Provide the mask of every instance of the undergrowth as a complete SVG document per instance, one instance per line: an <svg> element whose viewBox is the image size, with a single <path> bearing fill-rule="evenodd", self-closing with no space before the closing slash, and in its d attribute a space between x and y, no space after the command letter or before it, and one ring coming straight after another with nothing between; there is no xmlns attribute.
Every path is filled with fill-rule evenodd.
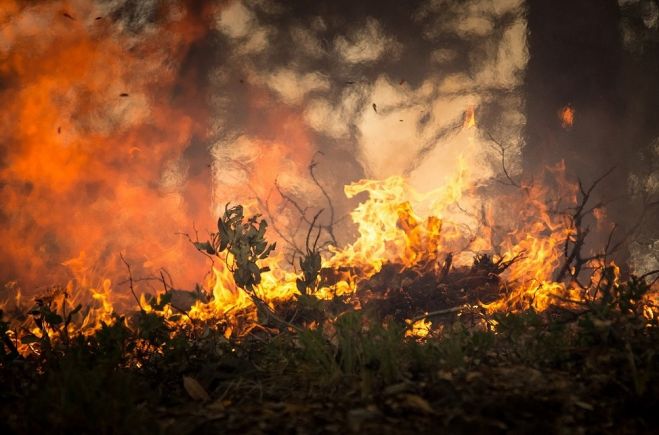
<svg viewBox="0 0 659 435"><path fill-rule="evenodd" d="M332 424L365 431L378 431L384 417L395 430L406 432L409 419L422 430L438 424L452 430L529 430L533 429L579 431L581 427L611 432L650 432L658 422L654 410L659 394L658 321L639 315L637 296L647 286L643 281L632 280L617 287L610 297L586 304L579 311L567 313L557 310L540 313L530 311L493 315L488 327L471 327L458 318L425 340L405 336L406 325L370 317L359 311L347 311L311 329L227 339L219 326L170 323L156 312L139 314L130 321L121 317L89 336L61 337L51 334L47 340L24 335L33 352L19 356L7 343L8 321L1 322L3 334L1 412L3 433L79 432L122 433L186 433L224 428L237 431L299 427L311 432L333 428ZM31 313L53 332L64 318L43 308ZM261 412L274 405L287 409L288 416ZM542 412L542 423L533 417Z"/></svg>
<svg viewBox="0 0 659 435"><path fill-rule="evenodd" d="M441 322L423 339L408 335L410 325L390 317L381 318L337 301L319 301L312 296L320 284L316 245L307 248L307 258L301 259L300 295L293 302L299 321L286 320L256 296L254 289L264 268L258 264L275 247L264 240L266 224L257 217L245 220L240 207L228 208L211 242L198 244L208 255L232 254L231 271L261 312L264 325L238 337L226 334L226 324L219 320L182 320L182 314L172 309L168 292L150 300L150 307L124 317L118 315L92 333L83 333L74 327L87 308L54 303L54 299L37 299L27 314L34 328L17 332L9 318L0 311L0 383L0 432L7 433L177 433L344 432L385 433L434 432L442 429L454 433L495 432L557 432L652 433L659 425L656 409L659 396L659 325L647 297L650 287L645 280L633 277L624 283L610 282L600 289L603 296L569 307L490 314L482 310L477 322L470 316L455 315Z"/></svg>

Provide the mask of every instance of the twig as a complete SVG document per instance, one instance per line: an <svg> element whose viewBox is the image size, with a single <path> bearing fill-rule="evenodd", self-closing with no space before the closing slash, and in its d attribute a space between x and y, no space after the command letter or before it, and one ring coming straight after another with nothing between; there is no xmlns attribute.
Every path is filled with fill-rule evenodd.
<svg viewBox="0 0 659 435"><path fill-rule="evenodd" d="M311 234L316 223L320 215L324 211L321 208L314 216L308 230L306 238L305 245L307 250L307 254L309 254L316 251L317 243L319 239L321 230L321 226L319 224L318 232L314 242L313 247L310 248L309 242Z"/></svg>
<svg viewBox="0 0 659 435"><path fill-rule="evenodd" d="M275 218L270 210L269 200L270 194L268 196L265 201L264 201L258 196L254 190L252 190L258 203L263 210L270 221L270 226L279 237L289 246L291 250L295 253L303 254L303 250L298 247L293 238L288 237L278 228L277 222ZM303 214L301 219L306 219ZM275 181L275 186L279 189L277 184Z"/></svg>
<svg viewBox="0 0 659 435"><path fill-rule="evenodd" d="M198 235L196 232L196 228L195 230L196 236L196 241L193 241L189 234L180 232L175 233L175 235L180 235L185 236L192 245L194 246L196 245L194 244L199 242ZM209 254L205 251L200 250L195 247L196 250L211 260L211 265L215 265L214 257Z"/></svg>
<svg viewBox="0 0 659 435"><path fill-rule="evenodd" d="M519 188L522 186L512 178L507 168L506 163L505 156L506 158L506 152L508 148L495 139L489 132L486 132L487 135L491 142L492 142L498 146L498 151L501 157L501 162L502 170L509 183L503 183Z"/></svg>
<svg viewBox="0 0 659 435"><path fill-rule="evenodd" d="M616 227L613 228L609 235L606 247L604 252L593 256L584 258L582 255L582 250L588 235L591 232L589 227L583 228L583 222L584 218L601 205L601 202L595 206L588 209L586 207L594 190L599 184L603 180L614 171L615 165L592 182L588 189L584 188L582 181L578 178L578 186L581 197L574 209L574 213L569 218L574 231L574 240L569 235L565 241L565 245L564 249L566 258L556 275L554 281L559 282L563 281L566 275L570 275L573 280L577 279L584 265L595 259L605 258L616 250L622 245L622 241L611 248L611 243ZM572 245L570 249L570 242Z"/></svg>
<svg viewBox="0 0 659 435"><path fill-rule="evenodd" d="M325 227L326 231L332 240L332 242L336 247L338 244L335 236L333 227L335 223L335 212L332 200L326 190L318 180L314 172L314 168L317 166L317 162L315 160L315 155L325 155L321 152L317 151L308 167L310 175L315 184L319 188L326 200L330 211L330 215L329 222Z"/></svg>
<svg viewBox="0 0 659 435"><path fill-rule="evenodd" d="M160 269L160 277L165 293L169 292L173 287L171 284L171 277L164 269ZM190 316L188 312L185 310L176 306L170 301L169 305L180 313L184 315L192 322L193 320ZM168 290L164 275L166 272L170 279L170 287Z"/></svg>
<svg viewBox="0 0 659 435"><path fill-rule="evenodd" d="M255 198L271 222L274 231L290 248L293 252L292 258L290 262L294 267L294 260L297 254L304 256L305 254L302 248L299 247L295 241L295 236L298 232L302 223L306 223L311 228L315 227L320 211L316 213L316 217L310 220L307 216L310 207L304 207L294 198L283 190L280 184L275 179L274 187L284 201L284 204L290 204L300 217L293 230L286 236L278 227L277 222L270 208L269 200L271 193L269 193L265 201L250 187L255 196ZM334 232L334 225L339 222L343 221L349 215L345 215L337 220L333 203L329 194L317 177L314 170L318 163L314 160L317 155L324 155L318 150L314 155L308 167L310 176L314 183L319 189L326 200L330 212L329 221L326 225L318 224L318 232L314 246L322 249L328 245L338 245ZM326 241L319 245L317 244L323 230L331 240Z"/></svg>
<svg viewBox="0 0 659 435"><path fill-rule="evenodd" d="M246 292L247 294L254 303L256 307L269 317L274 320L281 325L292 328L298 332L298 333L303 332L303 329L285 320L280 317L260 298L253 292Z"/></svg>
<svg viewBox="0 0 659 435"><path fill-rule="evenodd" d="M644 280L648 277L655 274L659 274L659 270L658 268L657 270L653 270L644 274L639 277L640 280ZM652 287L659 279L659 275L649 284L649 287Z"/></svg>
<svg viewBox="0 0 659 435"><path fill-rule="evenodd" d="M517 261L523 258L526 253L525 251L520 251L517 255L513 256L510 260L506 260L504 261L502 256L496 263L495 261L495 265L497 268L497 275L501 274Z"/></svg>
<svg viewBox="0 0 659 435"><path fill-rule="evenodd" d="M136 294L135 289L134 291L133 278L131 268L129 264L125 259L122 253L120 253L120 257L122 261L126 266L129 274L129 288L139 307L142 312L145 312L144 308L143 308L139 299Z"/></svg>
<svg viewBox="0 0 659 435"><path fill-rule="evenodd" d="M450 308L429 312L423 314L412 319L412 320L408 328L414 323L420 320L432 317L444 315L453 313L458 312L467 307L463 305Z"/></svg>
<svg viewBox="0 0 659 435"><path fill-rule="evenodd" d="M298 212L303 221L310 225L310 221L306 217L306 213L309 207L302 208L297 202L297 201L283 191L283 190L276 179L274 183L277 190L280 195L284 200L292 205Z"/></svg>

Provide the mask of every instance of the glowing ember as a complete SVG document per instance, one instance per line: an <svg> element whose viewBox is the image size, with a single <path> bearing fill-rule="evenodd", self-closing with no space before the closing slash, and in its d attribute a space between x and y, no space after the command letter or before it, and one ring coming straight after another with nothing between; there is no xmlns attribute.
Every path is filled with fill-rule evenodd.
<svg viewBox="0 0 659 435"><path fill-rule="evenodd" d="M409 329L406 331L405 336L408 337L426 338L431 332L432 322L426 319L421 319L412 323L408 321L410 325Z"/></svg>
<svg viewBox="0 0 659 435"><path fill-rule="evenodd" d="M575 111L571 105L567 105L559 111L559 119L561 120L561 124L563 128L567 129L573 126L574 122Z"/></svg>

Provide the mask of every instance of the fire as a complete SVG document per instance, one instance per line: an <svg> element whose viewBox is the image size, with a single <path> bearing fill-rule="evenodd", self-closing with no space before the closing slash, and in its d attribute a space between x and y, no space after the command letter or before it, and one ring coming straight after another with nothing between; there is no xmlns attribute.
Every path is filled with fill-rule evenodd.
<svg viewBox="0 0 659 435"><path fill-rule="evenodd" d="M362 268L364 272L373 273L379 271L384 262L398 262L410 267L424 260L436 259L441 247L441 243L455 242L452 238L459 234L458 223L443 218L450 217L450 207L455 205L461 197L464 187L465 171L463 161L458 172L448 184L428 192L423 193L415 191L402 176L394 176L382 181L374 180L364 180L345 186L345 193L350 198L367 191L369 199L356 207L351 214L351 218L358 228L359 236L355 242L335 252L326 264L331 267L349 264ZM423 217L416 214L415 209L426 210Z"/></svg>
<svg viewBox="0 0 659 435"><path fill-rule="evenodd" d="M177 77L176 65L187 55L190 45L204 34L202 19L191 10L184 13L163 6L164 25L149 33L134 35L106 17L96 20L104 12L85 2L44 2L15 9L11 17L0 14L0 76L9 79L0 90L5 106L0 117L0 136L6 145L0 177L3 218L11 224L0 228L1 280L20 279L25 289L70 280L84 286L102 286L104 278L116 282L126 273L117 253L126 251L138 270L152 271L165 266L183 285L191 286L206 268L187 247L187 241L174 233L211 220L206 206L211 190L201 180L210 173L189 176L190 161L183 157L194 138L201 139L206 133L206 110L191 86ZM38 26L44 19L52 23L47 34Z"/></svg>
<svg viewBox="0 0 659 435"><path fill-rule="evenodd" d="M177 68L190 53L191 46L207 32L209 11L175 10L162 3L163 25L137 37L111 21L93 19L101 12L81 2L45 2L22 8L13 2L4 2L0 17L0 75L17 79L0 88L0 96L6 105L0 117L0 138L7 143L0 168L0 198L8 225L0 226L0 276L16 297L2 308L26 307L20 288L63 282L67 285L50 289L37 303L39 309L72 314L80 303L88 307L76 313L76 324L66 324L67 332L88 334L119 320L118 314L137 309L150 314L159 300L146 297L180 288L166 278L163 269L175 276L181 288L191 288L209 269L180 231L196 223L207 228L212 206L234 198L263 197L282 173L301 173L314 154L301 109L283 108L263 114L275 102L266 90L255 85L245 92L252 123L260 134L238 137L234 148L246 154L237 185L219 193L210 187L211 168L191 175L193 163L185 155L195 141L207 139L211 115L189 77ZM344 187L347 198L368 195L350 214L359 236L346 246L332 246L322 259L323 269L341 271L336 280L318 289L313 296L322 299L358 293L361 285L389 264L435 277L453 267L470 268L479 254L507 266L501 276L506 286L493 302L479 304L487 311L546 309L559 302L584 299L584 292L574 283L553 280L565 256L564 247L576 235L567 218L555 212L554 189L537 183L521 183L514 192L502 192L485 199L479 197L481 186L467 184L468 163L462 161L448 183L423 192L414 189L403 175L380 180L364 179ZM228 262L214 262L201 287L205 294L184 308L172 303L162 313L168 317L183 311L176 323L223 322L226 337L245 334L258 323L258 314L253 295L272 309L299 296L298 273L285 267L283 253L263 260L265 271L251 296L236 285ZM567 205L576 203L577 186L564 179L565 167L549 168ZM408 336L428 337L433 323L424 318L409 322ZM558 114L564 128L573 127L575 110L568 104ZM47 17L54 25L46 36L35 31L35 18ZM592 280L616 279L619 272L614 264L588 264L612 272L613 277L594 274ZM462 128L476 128L476 106L467 107ZM599 226L605 226L606 213L598 207L594 212ZM27 326L37 338L53 332ZM162 276L162 280L132 280L134 276ZM257 213L262 205L253 200L249 208ZM135 270L126 270L122 252Z"/></svg>
<svg viewBox="0 0 659 435"><path fill-rule="evenodd" d="M472 128L476 127L475 111L475 107L474 106L470 106L465 112L465 114L463 126L465 128Z"/></svg>
<svg viewBox="0 0 659 435"><path fill-rule="evenodd" d="M416 337L422 339L428 337L431 331L432 322L426 319L421 319L414 322L408 321L409 327L405 334L406 337Z"/></svg>
<svg viewBox="0 0 659 435"><path fill-rule="evenodd" d="M559 119L561 120L561 124L563 128L567 129L573 126L574 122L575 111L571 105L565 105L559 112Z"/></svg>
<svg viewBox="0 0 659 435"><path fill-rule="evenodd" d="M505 202L505 210L483 210L483 221L475 220L459 203L474 195L476 190L464 184L465 170L463 166L447 185L428 192L417 192L401 176L383 180L362 180L345 187L348 196L366 192L369 197L355 208L351 216L358 229L359 235L356 241L342 248L336 248L323 258L323 267L336 270L346 266L353 270L314 294L321 299L328 299L336 295L356 293L361 285L388 263L400 264L407 269L438 276L445 267L469 267L474 255L480 255L485 248L494 264L507 264L502 276L506 285L494 302L479 304L488 312L530 309L541 311L559 303L570 304L594 296L569 283L553 281L553 276L563 260L565 242L575 233L563 215L553 213L552 189L536 184L523 184L515 193L516 201L505 195L497 199ZM161 315L170 316L179 311L186 313L176 321L183 324L194 322L222 322L226 337L245 334L257 325L258 313L253 298L235 284L229 265L233 262L229 257L226 261L215 263L204 287L211 292L208 300L196 300L187 311L172 303ZM80 268L79 279L49 296L54 303L53 310L71 311L74 305L91 297L92 308L86 311L78 328L87 335L104 325L117 321L115 303L126 303L107 278L99 286L84 278L85 257L68 263L71 268ZM282 267L283 259L280 254L265 259L261 266L268 266L253 294L273 310L280 304L299 296L296 280L299 275ZM592 263L597 272L590 278L593 283L607 280L616 285L619 273L617 266ZM429 336L433 325L429 319L421 317L409 322L406 336L421 338ZM572 205L578 188L564 179L564 165L550 169L561 183L562 195ZM139 308L148 313L153 311L149 300L144 296L145 284L132 282L130 290L140 294ZM508 214L515 216L504 233L497 238L493 226L498 216ZM442 260L450 257L455 258L452 264ZM35 330L37 336L43 332Z"/></svg>

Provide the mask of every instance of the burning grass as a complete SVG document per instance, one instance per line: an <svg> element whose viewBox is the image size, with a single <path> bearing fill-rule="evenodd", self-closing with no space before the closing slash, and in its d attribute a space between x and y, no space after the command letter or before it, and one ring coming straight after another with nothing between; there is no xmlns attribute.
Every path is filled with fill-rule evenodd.
<svg viewBox="0 0 659 435"><path fill-rule="evenodd" d="M101 430L107 433L179 433L288 431L317 432L363 431L370 432L430 431L440 426L452 432L495 431L571 431L590 430L620 433L651 432L658 422L654 410L658 398L659 368L656 355L657 321L642 314L648 308L641 297L649 288L641 279L614 285L610 294L598 301L585 303L578 310L552 309L539 313L535 309L489 316L481 311L463 311L421 339L406 333L415 329L389 315L382 318L332 302L300 298L298 306L301 331L290 329L274 334L271 327L259 326L240 338L228 338L222 322L180 322L165 307L166 300L128 318L119 317L88 335L67 334L67 317L50 311L47 304L31 316L50 334L29 344L31 352L22 358L12 354L10 323L1 323L6 348L2 360L2 418L6 433Z"/></svg>
<svg viewBox="0 0 659 435"><path fill-rule="evenodd" d="M651 274L623 277L611 258L618 246L613 226L603 248L586 252L589 217L604 206L588 203L599 179L590 186L564 184L560 167L553 174L563 189L554 201L548 189L514 180L497 200L506 202L505 209L486 204L465 206L480 188L463 186L461 173L445 188L422 194L412 190L402 178L360 182L345 188L348 196L366 192L370 196L351 213L360 237L343 249L324 242L333 230L319 223L320 211L310 218L303 249L293 249L295 270L282 269L282 255L267 239L269 224L261 215L249 215L242 206L228 206L208 241L191 240L196 248L212 260L212 276L194 291L177 290L166 272L155 278L134 277L129 262L125 262L134 309L118 311L112 303L112 285L107 279L97 288L86 288L72 282L25 304L17 291L15 301L5 305L0 331L3 341L2 366L4 427L13 432L76 431L196 433L200 432L342 431L391 432L430 431L441 425L452 432L497 431L561 431L650 432L658 422L653 409L659 396L659 361L657 357L657 289ZM154 283L160 289L149 294L143 290ZM500 222L512 222L512 227L502 228ZM501 219L512 212L516 219Z"/></svg>

